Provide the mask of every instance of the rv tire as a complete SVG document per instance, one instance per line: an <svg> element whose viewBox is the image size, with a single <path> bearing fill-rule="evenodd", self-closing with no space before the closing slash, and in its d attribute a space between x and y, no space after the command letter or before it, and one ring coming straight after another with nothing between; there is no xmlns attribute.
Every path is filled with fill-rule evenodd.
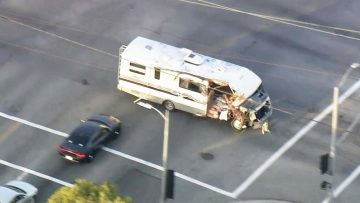
<svg viewBox="0 0 360 203"><path fill-rule="evenodd" d="M231 121L231 125L233 129L237 131L241 131L243 128L243 123L244 125L243 120L242 118L235 118Z"/></svg>
<svg viewBox="0 0 360 203"><path fill-rule="evenodd" d="M172 101L168 100L165 100L163 103L164 107L168 110L171 111L175 110L175 106Z"/></svg>

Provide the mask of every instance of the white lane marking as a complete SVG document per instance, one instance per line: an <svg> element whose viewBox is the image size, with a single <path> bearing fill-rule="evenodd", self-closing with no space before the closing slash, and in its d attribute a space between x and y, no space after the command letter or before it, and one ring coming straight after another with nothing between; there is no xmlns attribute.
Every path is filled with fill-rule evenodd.
<svg viewBox="0 0 360 203"><path fill-rule="evenodd" d="M64 137L68 137L69 135L63 132L52 129L32 122L16 117L0 112L0 116L14 121L19 122L32 127L39 129ZM162 171L164 170L163 167L146 161L127 154L121 152L107 147L102 147L103 150L116 155L133 161L142 164L156 169ZM227 196L230 197L234 198L234 197L231 193L202 182L192 178L179 173L175 173L177 174L176 176L183 179L200 186Z"/></svg>
<svg viewBox="0 0 360 203"><path fill-rule="evenodd" d="M143 164L148 166L162 171L164 170L163 167L157 165L146 161L138 158L121 152L107 147L102 147L103 150L108 152L122 157L133 161L136 162Z"/></svg>
<svg viewBox="0 0 360 203"><path fill-rule="evenodd" d="M359 176L360 172L360 164L342 183L335 189L333 193L333 197L336 198L341 194L346 187L352 183L354 179L355 179ZM324 199L322 203L328 203L330 200L328 196L326 199Z"/></svg>
<svg viewBox="0 0 360 203"><path fill-rule="evenodd" d="M233 194L236 198L244 192L248 187L274 163L281 156L291 147L298 141L309 131L320 121L329 114L332 110L332 104L330 104L330 105L305 126L299 131L281 147L268 159L257 169L238 187L234 190ZM339 99L339 104L340 104L357 90L360 86L360 80L358 80L355 84L350 87Z"/></svg>
<svg viewBox="0 0 360 203"><path fill-rule="evenodd" d="M17 122L22 123L29 126L43 130L51 133L59 135L64 137L68 137L68 134L52 129L44 126L40 125L37 124L20 118L9 115L2 112L0 112L0 116Z"/></svg>
<svg viewBox="0 0 360 203"><path fill-rule="evenodd" d="M235 199L236 197L231 193L221 189L205 183L192 178L184 175L177 172L175 172L175 176L179 177L180 178L188 181L203 187L213 191L224 195Z"/></svg>
<svg viewBox="0 0 360 203"><path fill-rule="evenodd" d="M360 114L357 115L357 116L346 130L348 132L343 133L341 137L336 141L336 145L338 145L343 142L354 128L356 126L360 119Z"/></svg>
<svg viewBox="0 0 360 203"><path fill-rule="evenodd" d="M343 182L334 190L334 194L333 195L335 198L338 197L338 196L348 185L352 183L352 181L358 177L360 173L360 164Z"/></svg>
<svg viewBox="0 0 360 203"><path fill-rule="evenodd" d="M231 193L221 189L205 183L197 180L185 175L175 172L175 176L187 181L198 185L213 191L217 192L226 196L234 198L234 197ZM103 150L133 161L136 162L140 163L159 170L161 171L165 171L163 167L146 161L130 155L126 154L110 148L106 147L102 147Z"/></svg>
<svg viewBox="0 0 360 203"><path fill-rule="evenodd" d="M46 175L30 169L17 165L14 164L0 159L0 164L2 164L10 167L24 172L27 173L43 178L57 183L66 186L73 186L73 184L69 183L53 177Z"/></svg>

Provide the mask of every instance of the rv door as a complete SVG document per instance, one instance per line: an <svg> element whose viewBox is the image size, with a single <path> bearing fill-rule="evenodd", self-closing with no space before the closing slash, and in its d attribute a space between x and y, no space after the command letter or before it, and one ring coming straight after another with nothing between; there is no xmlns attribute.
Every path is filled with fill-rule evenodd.
<svg viewBox="0 0 360 203"><path fill-rule="evenodd" d="M196 77L184 74L180 74L178 77L178 88L179 95L182 99L182 104L180 108L180 109L197 115L204 116L206 115L207 108L208 94L208 89L207 91L208 86L207 81L202 80Z"/></svg>

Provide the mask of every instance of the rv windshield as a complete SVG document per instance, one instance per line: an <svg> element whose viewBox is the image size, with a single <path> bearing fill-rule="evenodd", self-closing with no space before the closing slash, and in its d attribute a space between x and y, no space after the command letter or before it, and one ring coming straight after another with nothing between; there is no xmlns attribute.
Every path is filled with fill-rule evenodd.
<svg viewBox="0 0 360 203"><path fill-rule="evenodd" d="M268 97L268 96L267 92L266 94L262 85L260 85L256 91L255 92L255 93L250 96L242 105L243 106L248 109L253 110L255 110L265 102Z"/></svg>

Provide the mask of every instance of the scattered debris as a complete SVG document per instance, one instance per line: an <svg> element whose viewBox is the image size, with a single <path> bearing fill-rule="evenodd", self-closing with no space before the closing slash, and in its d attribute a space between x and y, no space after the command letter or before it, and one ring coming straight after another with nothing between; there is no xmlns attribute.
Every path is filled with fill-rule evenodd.
<svg viewBox="0 0 360 203"><path fill-rule="evenodd" d="M261 132L262 130L262 134L269 133L270 133L268 122L266 122L262 125Z"/></svg>

